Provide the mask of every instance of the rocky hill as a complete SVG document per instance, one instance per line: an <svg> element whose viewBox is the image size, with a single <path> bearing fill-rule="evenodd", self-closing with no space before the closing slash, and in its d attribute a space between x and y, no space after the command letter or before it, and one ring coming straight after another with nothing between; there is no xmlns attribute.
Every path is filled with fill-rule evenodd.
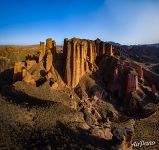
<svg viewBox="0 0 159 150"><path fill-rule="evenodd" d="M0 104L1 118L1 138L6 148L29 149L86 149L109 150L117 149L130 150L138 148L133 143L141 138L144 140L155 140L154 148L158 148L158 139L156 138L158 134L158 108L159 96L158 91L159 83L159 79L158 75L148 69L143 65L131 59L127 53L127 49L122 47L123 51L117 45L113 47L113 43L105 43L99 39L93 40L75 38L69 39L65 39L62 47L57 46L55 40L49 38L44 42L40 42L39 48L31 49L22 50L22 48L10 49L1 50L0 56L6 61L1 61L2 70L0 72L1 80L0 84L1 90ZM142 128L149 129L143 134ZM152 122L146 125L146 121Z"/></svg>
<svg viewBox="0 0 159 150"><path fill-rule="evenodd" d="M129 45L131 46L126 45L122 45L115 43L112 42L113 46L117 48L118 49L120 49L121 53L128 55L129 57L134 59L134 60L139 62L151 64L152 63L159 63L159 45L158 43L156 44L139 45Z"/></svg>

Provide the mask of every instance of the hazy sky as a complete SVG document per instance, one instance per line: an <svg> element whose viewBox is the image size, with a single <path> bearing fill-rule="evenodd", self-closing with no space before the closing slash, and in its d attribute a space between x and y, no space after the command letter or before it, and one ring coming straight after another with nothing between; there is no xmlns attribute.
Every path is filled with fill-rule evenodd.
<svg viewBox="0 0 159 150"><path fill-rule="evenodd" d="M0 0L0 44L36 44L40 41L44 41L46 38L51 37L55 39L58 44L62 44L64 38L68 37L69 38L76 37L94 39L99 38L105 41L112 41L124 44L138 44L159 43L159 0Z"/></svg>

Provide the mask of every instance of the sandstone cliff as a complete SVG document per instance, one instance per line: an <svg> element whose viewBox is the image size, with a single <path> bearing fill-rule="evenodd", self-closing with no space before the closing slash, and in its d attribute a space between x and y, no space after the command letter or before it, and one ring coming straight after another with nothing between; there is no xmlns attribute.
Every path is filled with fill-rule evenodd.
<svg viewBox="0 0 159 150"><path fill-rule="evenodd" d="M15 64L14 71L14 82L20 80L22 80L28 83L33 83L33 79L37 84L37 82L43 78L43 77L40 72L44 72L42 73L48 76L46 76L46 81L51 79L50 78L60 79L60 83L62 81L61 77L62 77L68 87L73 88L75 88L78 84L83 75L87 73L92 73L96 68L96 64L95 62L97 57L106 56L113 56L112 47L111 45L104 42L98 39L94 41L90 40L73 38L74 39L65 39L64 42L62 57L63 58L64 66L63 65L64 75L60 76L55 68L57 68L56 65L57 54L56 49L56 42L54 41L50 38L49 37L46 41L46 46L44 42L40 42L40 48L38 58L38 63L34 60L26 60L25 64L22 70L22 66L18 63ZM25 74L25 80L21 75L23 71L24 73L23 69L26 69L28 73Z"/></svg>
<svg viewBox="0 0 159 150"><path fill-rule="evenodd" d="M112 48L112 46L103 42L98 39L94 41L74 38L69 40L67 39L64 40L64 54L66 59L65 68L65 75L64 79L67 85L73 88L77 86L81 77L87 73L92 73L95 68L95 62L96 58L104 55L111 56L113 55Z"/></svg>

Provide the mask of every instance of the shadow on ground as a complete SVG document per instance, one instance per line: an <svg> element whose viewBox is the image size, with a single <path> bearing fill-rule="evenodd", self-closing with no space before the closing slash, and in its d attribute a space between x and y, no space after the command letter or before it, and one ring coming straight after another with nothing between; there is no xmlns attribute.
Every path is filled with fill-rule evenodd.
<svg viewBox="0 0 159 150"><path fill-rule="evenodd" d="M14 85L9 85L11 86L6 86L1 93L5 98L6 100L11 102L17 105L26 106L29 108L36 107L36 106L39 107L48 107L58 102L54 102L52 101L39 99L35 97L29 95L21 91L19 91L15 90Z"/></svg>
<svg viewBox="0 0 159 150"><path fill-rule="evenodd" d="M69 127L66 125L60 122L57 122L57 124L55 128L53 129L55 130L53 134L49 134L45 137L44 138L44 133L40 132L36 132L36 133L31 135L27 145L26 149L30 149L29 145L33 145L33 142L39 150L41 150L49 146L54 150L59 149L64 149L68 150L73 149L77 150L80 149L94 149L107 150L111 150L112 141L104 140L106 139L101 139L97 137L89 135L88 132L88 131L82 129L74 130Z"/></svg>

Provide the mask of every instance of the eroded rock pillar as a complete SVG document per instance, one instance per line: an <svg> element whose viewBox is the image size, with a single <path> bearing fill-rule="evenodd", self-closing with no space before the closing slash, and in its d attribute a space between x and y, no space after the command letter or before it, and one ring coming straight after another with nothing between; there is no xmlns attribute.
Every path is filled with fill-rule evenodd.
<svg viewBox="0 0 159 150"><path fill-rule="evenodd" d="M103 56L105 53L105 43L104 42L100 42L100 47L99 56Z"/></svg>
<svg viewBox="0 0 159 150"><path fill-rule="evenodd" d="M105 54L109 56L113 56L112 44L111 46L111 44L106 44L105 47Z"/></svg>
<svg viewBox="0 0 159 150"><path fill-rule="evenodd" d="M51 69L53 60L53 56L52 55L51 50L47 50L46 64L46 70L47 72Z"/></svg>
<svg viewBox="0 0 159 150"><path fill-rule="evenodd" d="M128 94L129 92L133 92L137 90L138 88L138 76L134 73L130 73L128 74L127 83L127 90Z"/></svg>
<svg viewBox="0 0 159 150"><path fill-rule="evenodd" d="M94 58L93 53L93 46L92 42L87 43L89 44L88 51L88 55L90 63L93 63Z"/></svg>
<svg viewBox="0 0 159 150"><path fill-rule="evenodd" d="M100 52L100 42L102 42L98 39L95 40L96 50L97 56L101 55L99 54Z"/></svg>
<svg viewBox="0 0 159 150"><path fill-rule="evenodd" d="M38 62L41 62L43 59L45 55L45 43L44 42L40 42L40 47L39 58Z"/></svg>
<svg viewBox="0 0 159 150"><path fill-rule="evenodd" d="M80 68L81 72L81 76L85 75L84 74L84 65L85 67L84 62L84 54L85 56L84 51L84 43L82 41L81 46L81 47L80 60L81 58L80 63L81 70Z"/></svg>
<svg viewBox="0 0 159 150"><path fill-rule="evenodd" d="M76 46L77 42L76 39L73 39L72 44L72 64L71 62L72 66L72 73L71 71L72 77L71 82L71 86L74 87L76 86L77 78L76 74L77 76L77 68L78 70L76 60L77 60L77 56L75 55L77 55L76 51L77 53Z"/></svg>
<svg viewBox="0 0 159 150"><path fill-rule="evenodd" d="M71 65L71 55L72 57L71 52L71 41L67 41L66 56L66 61L65 76L65 81L68 86L71 86L71 77L72 79L71 68L72 68Z"/></svg>
<svg viewBox="0 0 159 150"><path fill-rule="evenodd" d="M50 50L49 49L51 50L53 47L52 42L52 38L48 38L46 41L46 50Z"/></svg>
<svg viewBox="0 0 159 150"><path fill-rule="evenodd" d="M80 45L79 40L76 45L76 61L75 59L76 63L76 67L77 71L76 69L76 74L75 77L76 75L75 81L76 79L76 85L77 85L79 81L81 76L80 77L81 72L80 67Z"/></svg>
<svg viewBox="0 0 159 150"><path fill-rule="evenodd" d="M13 78L13 82L20 81L22 80L22 68L23 66L21 62L16 62L14 66L14 71Z"/></svg>

